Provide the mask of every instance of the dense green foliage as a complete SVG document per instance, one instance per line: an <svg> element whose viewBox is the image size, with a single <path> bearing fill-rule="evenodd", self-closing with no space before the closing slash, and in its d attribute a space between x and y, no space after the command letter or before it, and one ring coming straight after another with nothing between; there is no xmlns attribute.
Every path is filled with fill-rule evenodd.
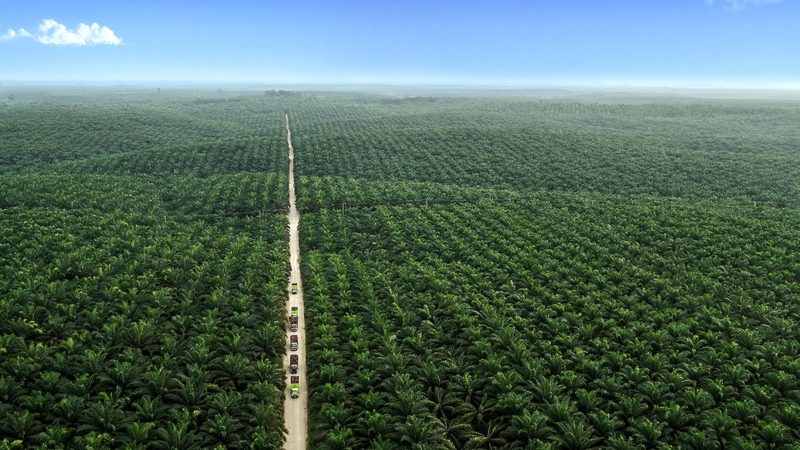
<svg viewBox="0 0 800 450"><path fill-rule="evenodd" d="M799 439L800 347L797 340L799 264L795 247L800 240L800 213L765 212L751 218L738 217L741 211L678 204L610 204L589 196L560 196L501 206L490 204L362 208L341 212L325 210L304 216L306 288L313 334L309 338L316 439L330 447L352 447L383 442L383 448L405 448L413 443L455 448L598 447L637 448L662 443L688 448L715 448L729 444L760 447L769 443L786 444Z"/></svg>
<svg viewBox="0 0 800 450"><path fill-rule="evenodd" d="M655 102L651 104L595 104L486 99L443 99L388 103L378 99L330 107L293 109L296 126L304 276L310 333L311 437L314 448L790 448L800 442L800 350L796 332L800 323L800 214L797 210L800 162L797 105L748 102Z"/></svg>
<svg viewBox="0 0 800 450"><path fill-rule="evenodd" d="M737 198L771 204L800 206L800 156L796 150L800 137L800 110L796 104L728 103L691 105L664 103L638 105L443 99L436 102L417 102L395 106L377 102L335 109L309 108L296 111L298 148L304 149L296 167L301 175L329 176L381 181L418 181L469 186L526 190L586 191L693 198Z"/></svg>
<svg viewBox="0 0 800 450"><path fill-rule="evenodd" d="M286 222L280 211L286 207L286 153L279 105L274 102L249 102L245 112L237 102L204 102L174 94L144 100L142 93L109 100L110 92L72 98L54 94L17 95L18 103L3 108L0 117L0 406L0 436L4 446L55 448L161 448L234 447L279 448L282 441L284 283L287 275L285 234Z"/></svg>
<svg viewBox="0 0 800 450"><path fill-rule="evenodd" d="M0 101L0 438L6 446L167 448L222 447L274 448L281 444L286 253L286 151L282 113L290 111L295 142L308 344L310 448L643 448L795 448L800 441L800 165L800 104L790 101L557 93L445 93L411 97L341 93L55 90L16 90L13 100Z"/></svg>

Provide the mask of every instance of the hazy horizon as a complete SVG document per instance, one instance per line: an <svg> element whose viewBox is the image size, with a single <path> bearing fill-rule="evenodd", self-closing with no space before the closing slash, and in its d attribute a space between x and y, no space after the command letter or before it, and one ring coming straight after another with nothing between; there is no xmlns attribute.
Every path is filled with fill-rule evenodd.
<svg viewBox="0 0 800 450"><path fill-rule="evenodd" d="M800 84L728 85L708 83L677 83L673 84L661 83L566 83L562 84L528 83L477 82L473 83L438 81L425 82L397 81L345 81L329 82L317 81L301 82L258 80L245 81L229 80L51 80L0 80L0 87L113 87L136 88L211 89L223 88L248 90L257 89L290 89L294 90L317 89L355 89L386 88L475 90L542 91L556 91L560 90L583 91L656 92L708 91L731 92L800 92Z"/></svg>

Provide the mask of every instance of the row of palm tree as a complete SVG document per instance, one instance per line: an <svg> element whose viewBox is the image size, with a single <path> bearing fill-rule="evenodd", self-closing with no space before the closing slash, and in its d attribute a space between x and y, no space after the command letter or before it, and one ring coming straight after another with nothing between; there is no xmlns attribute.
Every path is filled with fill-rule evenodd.
<svg viewBox="0 0 800 450"><path fill-rule="evenodd" d="M312 442L319 448L600 448L689 447L788 448L796 439L800 419L798 347L791 331L796 325L797 306L790 299L799 293L784 265L793 263L783 248L798 237L780 225L793 213L775 210L772 217L739 217L727 208L705 211L688 202L662 206L582 202L559 203L540 200L520 205L449 205L322 210L303 215L304 275L309 321L309 381L311 386ZM753 252L740 252L746 241ZM750 260L745 266L736 261L742 256ZM727 224L735 217L736 229Z"/></svg>
<svg viewBox="0 0 800 450"><path fill-rule="evenodd" d="M137 174L155 176L160 178L176 176L207 177L214 175L247 172L285 172L286 161L285 141L278 135L267 137L244 137L238 136L225 139L218 139L208 143L165 147L157 147L62 162L48 167L48 171L60 173L83 174L87 173L125 175Z"/></svg>
<svg viewBox="0 0 800 450"><path fill-rule="evenodd" d="M283 438L282 404L284 383L281 362L285 333L283 328L286 220L278 213L249 218L225 218L215 222L154 218L146 212L103 213L93 209L13 208L0 211L1 246L5 255L0 286L0 434L3 446L105 448L195 448L199 446L279 448Z"/></svg>
<svg viewBox="0 0 800 450"><path fill-rule="evenodd" d="M149 176L143 178L126 175L66 175L42 174L6 175L0 182L0 187L6 195L0 198L0 207L8 208L24 206L30 208L44 207L68 209L92 209L105 212L112 212L117 210L146 212L155 217L176 216L198 218L222 217L232 215L264 215L285 209L288 202L286 174L249 172L211 176L206 178L188 177L176 177L166 180Z"/></svg>
<svg viewBox="0 0 800 450"><path fill-rule="evenodd" d="M112 92L22 91L0 117L4 137L0 143L0 308L0 447L81 448L171 448L226 447L279 448L283 439L282 405L284 382L280 367L285 332L283 328L286 224L281 212L287 205L286 151L281 100L251 95L188 95L184 92Z"/></svg>
<svg viewBox="0 0 800 450"><path fill-rule="evenodd" d="M651 195L709 200L732 198L778 206L798 206L794 180L800 177L795 149L800 135L792 124L798 119L797 108L781 104L668 104L628 105L518 99L476 98L442 99L437 102L384 103L381 98L359 99L367 103L355 103L349 98L292 103L298 153L297 169L300 176L366 180L364 187L334 192L332 196L312 189L317 182L310 179L304 195L313 204L362 202L362 189L371 189L371 183L408 182L522 190L549 190L634 195Z"/></svg>

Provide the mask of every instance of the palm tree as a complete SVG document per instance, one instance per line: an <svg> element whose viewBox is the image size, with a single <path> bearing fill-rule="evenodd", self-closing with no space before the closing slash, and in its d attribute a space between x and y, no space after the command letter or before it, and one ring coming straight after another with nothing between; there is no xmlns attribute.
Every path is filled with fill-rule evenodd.
<svg viewBox="0 0 800 450"><path fill-rule="evenodd" d="M506 434L505 431L507 427L495 421L490 421L486 427L486 431L483 433L475 431L472 432L470 437L466 442L463 448L466 449L495 449L502 448L509 443L505 438Z"/></svg>
<svg viewBox="0 0 800 450"><path fill-rule="evenodd" d="M350 428L337 425L326 434L319 444L317 448L335 450L344 450L353 448L354 439L353 432Z"/></svg>
<svg viewBox="0 0 800 450"><path fill-rule="evenodd" d="M211 438L205 443L215 446L221 445L227 448L234 447L239 439L238 437L242 427L238 421L228 414L225 413L212 416L203 425L202 430Z"/></svg>
<svg viewBox="0 0 800 450"><path fill-rule="evenodd" d="M715 403L713 398L706 390L699 388L689 388L684 392L683 397L686 401L686 405L696 414L712 407Z"/></svg>
<svg viewBox="0 0 800 450"><path fill-rule="evenodd" d="M450 448L446 445L446 441L442 439L442 423L437 419L428 415L423 414L419 415L409 416L405 423L399 425L400 442L405 444L409 447L418 449L420 445L427 446L436 446L432 448Z"/></svg>
<svg viewBox="0 0 800 450"><path fill-rule="evenodd" d="M247 357L240 354L226 354L220 358L216 358L212 365L216 383L223 385L231 385L235 387L240 388L244 386L245 380L249 378L250 372L250 363Z"/></svg>
<svg viewBox="0 0 800 450"><path fill-rule="evenodd" d="M158 439L153 441L154 448L167 450L187 450L197 448L201 445L200 437L191 429L191 418L188 411L183 410L180 414L176 421L167 424L166 428L158 428L157 433Z"/></svg>
<svg viewBox="0 0 800 450"><path fill-rule="evenodd" d="M196 375L186 375L180 374L177 379L173 379L171 390L166 396L167 399L189 410L194 410L199 408L204 405L208 394L209 386L204 380Z"/></svg>
<svg viewBox="0 0 800 450"><path fill-rule="evenodd" d="M772 413L774 417L791 430L791 434L794 439L800 439L800 406L793 404L783 404L776 408L777 410Z"/></svg>
<svg viewBox="0 0 800 450"><path fill-rule="evenodd" d="M617 405L621 419L629 426L636 418L643 416L650 406L645 401L638 393L634 392L632 395L624 394L620 396Z"/></svg>
<svg viewBox="0 0 800 450"><path fill-rule="evenodd" d="M531 388L534 398L538 402L544 402L554 400L564 391L564 387L558 383L555 379L539 375L534 379L527 382Z"/></svg>
<svg viewBox="0 0 800 450"><path fill-rule="evenodd" d="M147 395L146 395L133 402L133 406L136 412L136 417L139 419L143 419L148 422L157 422L167 418L167 407L163 405L159 397L153 398Z"/></svg>
<svg viewBox="0 0 800 450"><path fill-rule="evenodd" d="M662 424L656 421L653 421L647 418L638 418L632 423L632 427L636 432L638 440L648 448L653 448L656 446L663 434L663 429Z"/></svg>
<svg viewBox="0 0 800 450"><path fill-rule="evenodd" d="M353 418L352 415L352 411L346 406L342 404L324 404L321 408L318 415L321 419L323 421L327 424L325 428L330 429L337 425L349 425Z"/></svg>
<svg viewBox="0 0 800 450"><path fill-rule="evenodd" d="M358 439L360 446L366 446L370 442L380 438L396 437L396 430L390 424L390 416L381 413L375 410L367 410L357 419L354 427L355 433L359 437Z"/></svg>
<svg viewBox="0 0 800 450"><path fill-rule="evenodd" d="M154 397L165 395L169 389L169 385L173 375L171 371L162 365L151 369L145 372L141 377L134 392L137 395L148 395Z"/></svg>
<svg viewBox="0 0 800 450"><path fill-rule="evenodd" d="M109 433L92 431L85 434L81 434L75 437L73 443L74 447L91 450L111 448L114 443L113 437Z"/></svg>
<svg viewBox="0 0 800 450"><path fill-rule="evenodd" d="M622 427L623 423L615 416L604 411L597 411L589 415L589 419L593 428L596 430L599 436L604 437L610 436Z"/></svg>
<svg viewBox="0 0 800 450"><path fill-rule="evenodd" d="M358 394L356 401L354 402L357 407L363 410L367 411L375 409L382 405L384 402L385 394L380 393L370 388L369 391Z"/></svg>
<svg viewBox="0 0 800 450"><path fill-rule="evenodd" d="M447 423L447 418L453 416L458 405L459 405L460 401L451 391L436 386L428 397L433 402L432 414Z"/></svg>
<svg viewBox="0 0 800 450"><path fill-rule="evenodd" d="M735 450L759 450L763 448L763 444L757 441L753 438L749 438L737 437L739 438L734 438L729 447Z"/></svg>
<svg viewBox="0 0 800 450"><path fill-rule="evenodd" d="M563 422L558 423L559 436L556 438L562 448L570 450L583 450L593 447L595 443L600 440L594 436L592 427L581 420L576 418L571 418Z"/></svg>
<svg viewBox="0 0 800 450"><path fill-rule="evenodd" d="M720 448L726 448L733 439L739 435L737 428L737 422L724 411L720 410L715 410L708 414L704 415L701 424L702 428L709 430L719 443Z"/></svg>
<svg viewBox="0 0 800 450"><path fill-rule="evenodd" d="M46 447L44 448L62 448L67 447L74 432L75 431L65 426L58 425L54 425L48 427L36 436L36 441Z"/></svg>
<svg viewBox="0 0 800 450"><path fill-rule="evenodd" d="M551 422L555 424L569 420L576 412L576 409L574 405L567 396L559 395L551 401L546 401L542 409Z"/></svg>
<svg viewBox="0 0 800 450"><path fill-rule="evenodd" d="M256 347L267 357L273 357L282 354L284 350L284 341L285 331L281 328L272 324L265 324L258 328L254 338Z"/></svg>
<svg viewBox="0 0 800 450"><path fill-rule="evenodd" d="M42 425L37 414L31 414L29 411L25 410L15 414L10 414L5 418L4 423L0 423L0 430L6 435L16 440L25 441L29 439L41 431Z"/></svg>
<svg viewBox="0 0 800 450"><path fill-rule="evenodd" d="M128 415L123 412L124 401L113 394L110 395L105 392L100 392L101 401L90 405L84 412L82 423L78 428L79 433L94 432L107 433L111 434L116 432L120 428L124 427L130 419Z"/></svg>
<svg viewBox="0 0 800 450"><path fill-rule="evenodd" d="M61 389L62 379L60 373L52 371L45 371L40 373L38 379L34 382L33 387L45 393L50 393L52 394L59 393ZM0 387L0 398L2 397L3 387ZM0 381L0 386L2 386L3 381Z"/></svg>
<svg viewBox="0 0 800 450"><path fill-rule="evenodd" d="M313 401L321 403L336 403L345 401L348 395L347 389L345 385L339 382L335 383L327 383L315 389L312 394Z"/></svg>
<svg viewBox="0 0 800 450"><path fill-rule="evenodd" d="M468 403L472 402L479 393L482 384L481 380L477 379L470 373L465 371L451 378L450 389L463 401Z"/></svg>
<svg viewBox="0 0 800 450"><path fill-rule="evenodd" d="M249 410L249 422L251 426L263 427L267 430L283 430L283 412L281 406L276 400L270 403L255 403L249 404L247 410Z"/></svg>
<svg viewBox="0 0 800 450"><path fill-rule="evenodd" d="M681 448L686 448L694 450L714 450L718 448L718 444L717 441L710 437L705 431L697 430L689 433L682 438L680 444Z"/></svg>
<svg viewBox="0 0 800 450"><path fill-rule="evenodd" d="M151 322L147 320L140 320L128 325L125 337L126 344L138 349L147 354L152 350L152 346L156 341L155 329Z"/></svg>
<svg viewBox="0 0 800 450"><path fill-rule="evenodd" d="M120 392L128 392L132 386L138 384L138 379L140 375L139 369L129 362L116 360L105 372L100 378L100 386L107 390L117 389Z"/></svg>
<svg viewBox="0 0 800 450"><path fill-rule="evenodd" d="M134 444L138 444L144 446L149 440L150 433L153 428L155 424L154 422L133 422L128 424L127 429L129 438Z"/></svg>
<svg viewBox="0 0 800 450"><path fill-rule="evenodd" d="M788 428L776 421L760 421L755 431L755 433L765 445L765 448L773 449L782 448L782 445L790 441L790 434Z"/></svg>
<svg viewBox="0 0 800 450"><path fill-rule="evenodd" d="M583 413L588 414L594 411L599 410L604 401L601 396L598 390L587 390L582 388L575 391L574 394L579 408Z"/></svg>
<svg viewBox="0 0 800 450"><path fill-rule="evenodd" d="M668 432L673 439L678 433L685 431L693 423L694 416L687 408L677 403L672 403L659 407L656 410L666 423Z"/></svg>
<svg viewBox="0 0 800 450"><path fill-rule="evenodd" d="M641 446L635 443L631 437L622 435L615 435L608 438L605 443L605 447L616 450L640 450Z"/></svg>
<svg viewBox="0 0 800 450"><path fill-rule="evenodd" d="M427 413L432 409L430 400L424 397L419 391L412 388L401 388L392 395L383 409L386 413L392 415L396 419L400 419Z"/></svg>
<svg viewBox="0 0 800 450"><path fill-rule="evenodd" d="M518 390L522 382L522 378L516 371L510 370L512 371L498 372L489 379L490 384L502 393L512 393Z"/></svg>
<svg viewBox="0 0 800 450"><path fill-rule="evenodd" d="M547 425L548 417L535 410L532 412L526 409L521 414L513 415L509 425L505 432L508 440L520 440L524 442L531 441L536 439L545 440L552 436L553 430Z"/></svg>
<svg viewBox="0 0 800 450"><path fill-rule="evenodd" d="M83 360L82 371L86 374L95 374L102 373L106 361L107 355L102 347L96 350L90 349L86 350L83 355Z"/></svg>
<svg viewBox="0 0 800 450"><path fill-rule="evenodd" d="M78 421L83 415L85 408L85 399L81 396L67 395L54 405L54 414L64 423L73 427L77 425Z"/></svg>
<svg viewBox="0 0 800 450"><path fill-rule="evenodd" d="M318 372L319 374L318 379L320 383L330 383L339 381L345 379L345 369L341 366L334 364L324 364L319 367Z"/></svg>

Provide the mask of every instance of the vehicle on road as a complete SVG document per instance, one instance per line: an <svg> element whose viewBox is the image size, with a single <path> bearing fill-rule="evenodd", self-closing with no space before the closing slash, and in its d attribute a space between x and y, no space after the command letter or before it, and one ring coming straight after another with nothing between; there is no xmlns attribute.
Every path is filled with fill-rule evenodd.
<svg viewBox="0 0 800 450"><path fill-rule="evenodd" d="M298 336L296 335L291 335L290 338L290 351L297 351L298 349Z"/></svg>
<svg viewBox="0 0 800 450"><path fill-rule="evenodd" d="M298 398L299 396L300 385L299 384L299 376L291 376L290 381L290 388L291 398Z"/></svg>
<svg viewBox="0 0 800 450"><path fill-rule="evenodd" d="M290 355L290 364L289 368L291 373L295 375L298 371L299 365L299 358L297 354L294 354Z"/></svg>
<svg viewBox="0 0 800 450"><path fill-rule="evenodd" d="M295 332L298 330L299 312L299 311L298 307L292 307L291 309L291 313L289 319L289 323L290 331Z"/></svg>
<svg viewBox="0 0 800 450"><path fill-rule="evenodd" d="M292 283L291 286L291 294L297 294L298 292L298 283Z"/></svg>

